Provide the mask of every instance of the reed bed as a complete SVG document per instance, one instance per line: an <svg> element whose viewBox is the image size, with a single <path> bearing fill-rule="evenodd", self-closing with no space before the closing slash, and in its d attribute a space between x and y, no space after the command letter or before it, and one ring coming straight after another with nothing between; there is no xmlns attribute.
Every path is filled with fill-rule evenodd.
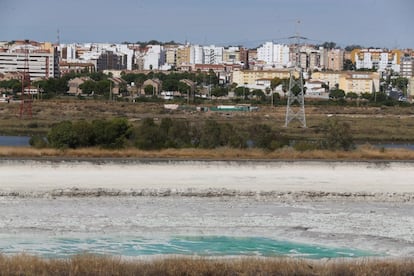
<svg viewBox="0 0 414 276"><path fill-rule="evenodd" d="M98 256L85 254L72 257L68 259L47 259L21 254L23 255L9 256L0 255L0 275L351 275L414 275L414 259L388 260L374 260L366 259L344 260L323 260L315 261L311 260L280 258L250 258L222 259L195 257L181 257L159 258L151 260L125 260L118 257Z"/></svg>
<svg viewBox="0 0 414 276"><path fill-rule="evenodd" d="M129 148L118 150L112 150L97 148L92 148L70 149L63 150L47 148L41 149L26 147L0 147L0 157L3 158L106 158L143 158L155 158L195 160L237 160L242 159L263 160L403 160L407 161L414 160L414 151L403 149L380 149L369 146L362 146L357 149L352 151L340 151L318 150L298 151L291 148L284 148L273 151L269 151L258 149L233 149L229 148L207 149L197 149L193 148L181 149L169 149L154 151L146 151L133 148Z"/></svg>

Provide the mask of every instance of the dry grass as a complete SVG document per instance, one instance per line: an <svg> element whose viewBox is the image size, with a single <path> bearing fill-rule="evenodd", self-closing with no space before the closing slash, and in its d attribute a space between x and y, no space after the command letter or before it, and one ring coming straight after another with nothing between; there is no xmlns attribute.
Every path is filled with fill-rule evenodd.
<svg viewBox="0 0 414 276"><path fill-rule="evenodd" d="M357 142L387 142L391 141L407 142L414 141L414 124L413 120L414 108L410 107L353 107L331 106L316 106L308 105L306 111L308 128L304 129L300 128L298 124L293 123L289 128L284 128L286 110L284 106L279 106L271 109L268 105L261 105L259 112L245 112L225 113L215 112L165 111L162 103L141 103L109 102L89 100L83 101L74 99L68 100L58 100L38 101L33 102L33 118L21 120L17 117L19 104L0 104L0 135L30 135L38 134L45 135L54 124L64 120L78 121L82 119L89 120L122 117L129 119L132 125L137 126L143 118L151 117L157 120L164 118L185 119L191 122L198 123L210 118L235 125L267 124L283 136L293 139L317 139L322 136L321 127L328 117L334 115L340 122L348 122L351 126L351 132Z"/></svg>
<svg viewBox="0 0 414 276"><path fill-rule="evenodd" d="M267 151L259 149L242 149L220 148L211 150L190 148L186 149L168 149L156 151L145 151L134 148L130 148L118 150L111 150L96 148L89 148L61 150L48 148L42 149L38 149L26 147L0 147L0 157L5 158L106 158L149 158L195 160L242 160L240 159L265 160L414 160L414 151L402 149L379 149L368 146L364 146L352 151L333 151L323 150L297 151L291 148L285 148L273 151Z"/></svg>
<svg viewBox="0 0 414 276"><path fill-rule="evenodd" d="M19 255L11 257L0 255L0 275L382 275L414 275L414 259L398 260L377 260L361 259L355 260L313 261L296 259L276 258L264 258L214 259L181 257L164 259L128 261L112 257L101 257L90 255L83 255L75 256L69 259L46 259L25 255Z"/></svg>

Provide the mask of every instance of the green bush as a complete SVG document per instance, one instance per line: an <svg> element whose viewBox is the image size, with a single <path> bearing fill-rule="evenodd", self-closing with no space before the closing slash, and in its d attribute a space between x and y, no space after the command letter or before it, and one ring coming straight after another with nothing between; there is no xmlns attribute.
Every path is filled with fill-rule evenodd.
<svg viewBox="0 0 414 276"><path fill-rule="evenodd" d="M44 148L48 146L48 144L44 137L37 135L30 137L29 143L32 147L39 148Z"/></svg>
<svg viewBox="0 0 414 276"><path fill-rule="evenodd" d="M93 135L95 142L94 144L106 148L110 148L114 149L117 148L121 148L125 146L127 141L131 134L131 127L126 119L122 118L115 118L109 121L105 120L96 120L92 122Z"/></svg>
<svg viewBox="0 0 414 276"><path fill-rule="evenodd" d="M263 124L252 125L248 130L249 134L249 137L255 147L267 149L272 149L271 145L273 140L276 140L276 136L275 134L270 127L270 126Z"/></svg>
<svg viewBox="0 0 414 276"><path fill-rule="evenodd" d="M161 149L165 147L166 137L166 133L159 126L155 124L154 120L151 118L145 118L140 127L137 128L134 134L135 138L135 144L139 149L150 150L154 150Z"/></svg>
<svg viewBox="0 0 414 276"><path fill-rule="evenodd" d="M331 119L328 119L323 126L324 136L322 142L323 147L330 150L343 150L347 151L352 149L355 147L352 134L351 133L351 129L349 124L345 122L340 122L335 118Z"/></svg>
<svg viewBox="0 0 414 276"><path fill-rule="evenodd" d="M78 145L78 141L76 136L73 130L73 126L72 122L68 121L63 121L54 126L49 132L47 136L48 141L50 145L51 146L55 148L76 148Z"/></svg>
<svg viewBox="0 0 414 276"><path fill-rule="evenodd" d="M96 146L100 146L106 148L120 148L124 147L130 134L130 126L126 119L115 118L111 120L96 120L91 123L84 121L78 121L73 123L69 121L64 121L52 127L47 136L50 146L57 148L72 148Z"/></svg>

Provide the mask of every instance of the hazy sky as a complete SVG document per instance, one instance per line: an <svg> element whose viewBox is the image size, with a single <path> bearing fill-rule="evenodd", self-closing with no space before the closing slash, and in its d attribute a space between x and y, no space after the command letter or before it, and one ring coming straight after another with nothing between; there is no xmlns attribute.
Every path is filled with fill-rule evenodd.
<svg viewBox="0 0 414 276"><path fill-rule="evenodd" d="M297 30L303 36L308 38L310 43L321 43L327 41L333 41L342 46L357 44L364 46L414 48L414 0L409 0L0 0L0 40L30 39L40 41L57 41L57 30L59 29L61 43L78 42L111 42L160 40L222 45L239 44L249 47L257 46L266 41L285 42L293 42L283 38L294 35ZM301 22L297 28L297 20Z"/></svg>

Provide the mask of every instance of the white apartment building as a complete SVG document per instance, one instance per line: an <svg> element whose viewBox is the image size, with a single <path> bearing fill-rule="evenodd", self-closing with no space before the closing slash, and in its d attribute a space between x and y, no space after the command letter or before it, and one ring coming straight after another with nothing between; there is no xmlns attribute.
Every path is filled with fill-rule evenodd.
<svg viewBox="0 0 414 276"><path fill-rule="evenodd" d="M223 55L223 63L228 64L239 64L241 63L240 56L240 49L241 48L232 46L233 47L224 48Z"/></svg>
<svg viewBox="0 0 414 276"><path fill-rule="evenodd" d="M222 64L223 62L223 56L224 48L222 47L217 47L213 45L209 46L204 46L203 49L204 56L204 60L203 64Z"/></svg>
<svg viewBox="0 0 414 276"><path fill-rule="evenodd" d="M0 73L21 72L26 70L29 72L31 80L46 78L59 77L59 59L56 48L49 43L36 43L34 44L16 44L6 48L0 48Z"/></svg>
<svg viewBox="0 0 414 276"><path fill-rule="evenodd" d="M202 46L198 45L191 45L190 50L190 64L204 64L204 51Z"/></svg>
<svg viewBox="0 0 414 276"><path fill-rule="evenodd" d="M160 45L148 45L149 48L143 58L144 62L143 69L146 70L159 69L165 62L165 53L163 47Z"/></svg>
<svg viewBox="0 0 414 276"><path fill-rule="evenodd" d="M409 78L414 76L414 58L409 56L407 56L401 58L400 69L400 75L403 77Z"/></svg>
<svg viewBox="0 0 414 276"><path fill-rule="evenodd" d="M355 63L356 69L376 69L381 72L389 70L393 70L395 72L400 72L400 62L401 52L398 50L388 51L390 50L376 49L356 49L352 51L351 56L352 61Z"/></svg>
<svg viewBox="0 0 414 276"><path fill-rule="evenodd" d="M265 64L271 65L276 67L277 68L282 68L288 66L289 62L289 55L290 51L288 46L286 45L279 44L275 44L272 42L267 42L257 49L257 60L265 62Z"/></svg>
<svg viewBox="0 0 414 276"><path fill-rule="evenodd" d="M83 44L61 44L59 47L62 61L70 63L96 63L96 59L100 56L106 52L111 52L118 56L123 56L126 60L125 64L127 70L132 70L134 59L134 50L130 49L127 44L120 44L98 43L87 43ZM106 68L109 69L114 69L112 68Z"/></svg>

